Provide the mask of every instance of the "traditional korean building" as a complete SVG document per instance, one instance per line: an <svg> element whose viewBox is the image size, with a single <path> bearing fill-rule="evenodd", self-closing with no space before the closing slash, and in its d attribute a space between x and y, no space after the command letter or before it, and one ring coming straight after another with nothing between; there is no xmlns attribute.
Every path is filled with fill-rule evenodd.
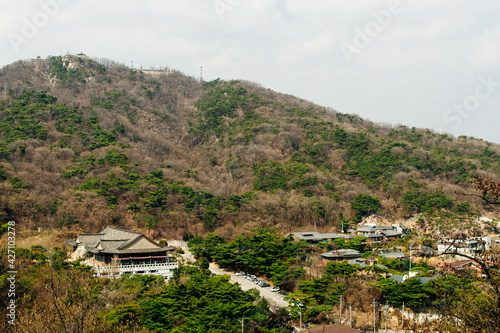
<svg viewBox="0 0 500 333"><path fill-rule="evenodd" d="M94 267L97 276L116 277L126 273L135 274L147 274L160 275L167 279L173 276L173 272L178 266L177 260L168 253L176 249L173 247L164 247L147 237L142 233L107 226L104 230L96 234L79 234L76 240L66 240L67 244L73 247L72 257L76 259L81 258L85 259L86 263Z"/></svg>

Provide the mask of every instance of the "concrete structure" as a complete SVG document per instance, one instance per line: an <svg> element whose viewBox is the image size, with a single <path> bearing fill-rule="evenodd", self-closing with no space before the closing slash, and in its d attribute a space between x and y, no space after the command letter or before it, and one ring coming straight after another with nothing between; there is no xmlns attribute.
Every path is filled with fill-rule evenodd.
<svg viewBox="0 0 500 333"><path fill-rule="evenodd" d="M108 226L98 234L79 234L76 241L70 240L66 240L67 244L73 247L73 251L71 255L74 259L82 258L85 259L85 263L94 267L97 277L116 277L126 273L133 274L145 274L160 275L166 279L172 277L175 269L179 267L176 259L168 255L168 252L173 251L175 247L164 247L155 242L139 232L135 232L116 228Z"/></svg>

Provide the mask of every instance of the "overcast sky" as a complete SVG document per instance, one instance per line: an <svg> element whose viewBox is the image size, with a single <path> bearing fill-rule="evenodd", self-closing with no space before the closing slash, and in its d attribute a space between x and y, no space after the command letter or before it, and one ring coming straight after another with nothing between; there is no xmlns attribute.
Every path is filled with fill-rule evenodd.
<svg viewBox="0 0 500 333"><path fill-rule="evenodd" d="M429 128L442 132L476 137L500 143L500 0L473 1L467 0L358 0L354 1L322 0L108 0L32 0L12 1L0 0L0 66L31 57L83 52L91 57L103 57L137 67L169 67L198 78L203 65L203 79L243 79L253 81L273 90L294 95L345 113L357 114L370 121Z"/></svg>

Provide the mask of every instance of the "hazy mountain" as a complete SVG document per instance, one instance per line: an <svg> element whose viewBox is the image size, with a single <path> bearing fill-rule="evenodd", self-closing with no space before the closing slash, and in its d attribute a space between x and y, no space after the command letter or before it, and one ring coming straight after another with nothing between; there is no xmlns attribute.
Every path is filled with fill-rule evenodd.
<svg viewBox="0 0 500 333"><path fill-rule="evenodd" d="M352 225L363 216L376 212L394 220L410 216L414 213L444 209L462 214L478 211L487 215L489 208L472 195L474 191L469 182L474 173L497 176L500 170L500 146L481 140L436 133L430 130L372 123L355 115L343 114L292 96L278 93L246 81L219 81L203 82L173 70L138 70L104 59L91 59L82 55L16 62L0 70L0 156L2 163L0 174L0 205L4 220L13 219L31 227L69 227L90 232L109 224L130 228L149 228L165 237L180 237L187 233L196 234L214 230L230 238L252 227L276 226L281 232L316 227L331 231L338 230L341 220Z"/></svg>

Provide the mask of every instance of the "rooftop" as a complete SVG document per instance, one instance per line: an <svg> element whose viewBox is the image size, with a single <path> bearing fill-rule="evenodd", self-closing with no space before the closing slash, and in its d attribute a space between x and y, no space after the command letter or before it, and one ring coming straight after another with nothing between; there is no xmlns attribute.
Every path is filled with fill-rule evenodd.
<svg viewBox="0 0 500 333"><path fill-rule="evenodd" d="M172 247L163 247L158 244L144 235L143 233L108 226L103 230L96 234L79 234L76 241L68 240L65 242L73 246L84 246L89 252L94 253L121 254L134 253L152 253L169 251L175 249ZM140 246L140 248L127 248L138 241L145 240L145 245Z"/></svg>
<svg viewBox="0 0 500 333"><path fill-rule="evenodd" d="M334 233L320 233L316 231L305 231L303 232L295 232L291 234L299 239L302 239L307 241L311 241L318 242L326 240L333 239L341 238L341 235Z"/></svg>
<svg viewBox="0 0 500 333"><path fill-rule="evenodd" d="M404 252L399 251L395 252L390 252L377 254L384 257L388 259L403 259L408 257L403 253Z"/></svg>
<svg viewBox="0 0 500 333"><path fill-rule="evenodd" d="M339 258L344 259L353 258L357 258L361 257L361 253L359 251L351 249L337 249L339 250L334 250L326 253L322 253L321 256L325 258Z"/></svg>

